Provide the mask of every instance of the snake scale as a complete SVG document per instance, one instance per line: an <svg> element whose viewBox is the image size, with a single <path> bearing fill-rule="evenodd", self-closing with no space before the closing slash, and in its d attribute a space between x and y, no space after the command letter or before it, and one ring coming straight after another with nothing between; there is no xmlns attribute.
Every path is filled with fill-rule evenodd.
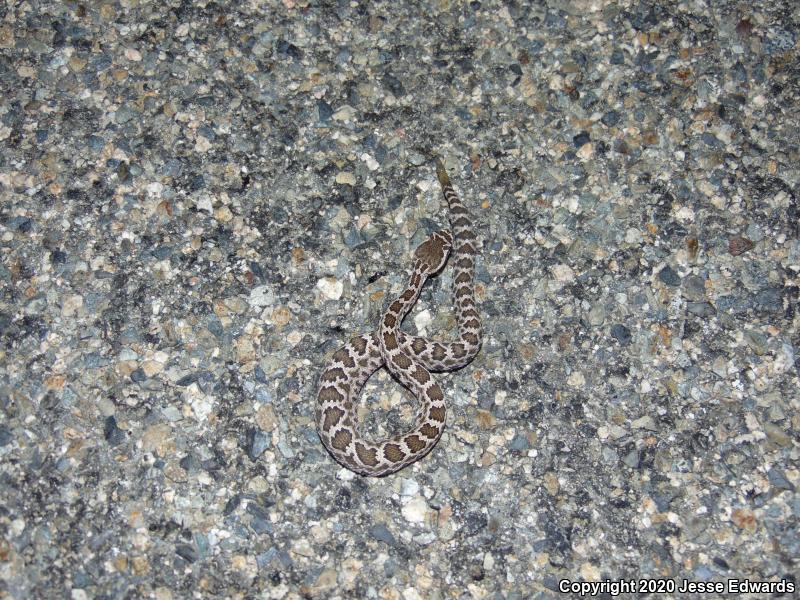
<svg viewBox="0 0 800 600"><path fill-rule="evenodd" d="M450 229L434 232L415 250L410 279L404 292L391 303L383 315L377 331L356 336L335 352L320 378L316 419L318 434L325 447L340 464L361 475L382 476L396 472L422 458L436 445L444 432L446 409L443 392L430 373L455 370L467 365L480 350L482 336L481 323L474 299L474 274L477 239L469 213L455 192L442 162L436 159L437 174L449 211ZM359 433L356 404L364 385L373 372L384 365L418 399L419 407L413 427L407 432L379 442L371 442ZM426 280L442 269L450 253L454 264L453 303L457 318L459 338L453 343L441 343L404 333L400 329L401 322L414 305Z"/></svg>

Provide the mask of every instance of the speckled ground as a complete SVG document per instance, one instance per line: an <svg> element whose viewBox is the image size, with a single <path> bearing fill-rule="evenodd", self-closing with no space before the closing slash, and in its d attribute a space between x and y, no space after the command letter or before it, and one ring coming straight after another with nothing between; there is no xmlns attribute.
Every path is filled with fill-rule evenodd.
<svg viewBox="0 0 800 600"><path fill-rule="evenodd" d="M7 598L478 598L555 597L566 580L594 582L665 578L674 583L743 580L794 586L800 553L799 382L800 10L796 2L548 2L397 2L22 1L0 6L0 597ZM354 332L372 331L390 296L401 289L413 247L447 219L428 154L445 156L455 185L474 214L482 236L478 295L487 337L474 363L441 379L451 408L445 437L427 458L393 477L366 480L342 469L325 453L313 426L316 380L330 354ZM365 429L375 436L397 431L413 419L414 403L383 373L368 384ZM453 331L449 270L430 284L405 329L441 339Z"/></svg>

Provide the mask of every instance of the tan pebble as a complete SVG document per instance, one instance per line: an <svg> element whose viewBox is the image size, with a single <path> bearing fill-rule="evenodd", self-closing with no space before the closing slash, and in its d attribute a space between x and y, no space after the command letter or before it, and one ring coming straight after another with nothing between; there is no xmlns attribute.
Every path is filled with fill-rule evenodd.
<svg viewBox="0 0 800 600"><path fill-rule="evenodd" d="M659 142L659 137L657 133L653 131L649 131L644 134L643 139L643 143L648 146L656 146Z"/></svg>
<svg viewBox="0 0 800 600"><path fill-rule="evenodd" d="M314 584L315 591L324 591L333 588L337 583L337 570L329 568L322 571Z"/></svg>
<svg viewBox="0 0 800 600"><path fill-rule="evenodd" d="M125 377L130 376L130 374L138 368L138 362L134 360L124 360L117 363L117 372L121 375Z"/></svg>
<svg viewBox="0 0 800 600"><path fill-rule="evenodd" d="M171 438L172 431L169 425L165 423L159 423L150 426L141 437L142 447L145 452L153 452L159 456L165 456L174 445Z"/></svg>
<svg viewBox="0 0 800 600"><path fill-rule="evenodd" d="M423 596L413 587L409 587L404 589L402 593L402 600L423 600ZM472 597L476 597L473 594Z"/></svg>
<svg viewBox="0 0 800 600"><path fill-rule="evenodd" d="M15 38L12 27L9 25L3 25L0 29L0 48L8 49L14 47L15 43Z"/></svg>
<svg viewBox="0 0 800 600"><path fill-rule="evenodd" d="M236 339L235 346L236 358L239 363L245 363L253 361L257 358L255 349L252 340L248 337L242 336Z"/></svg>
<svg viewBox="0 0 800 600"><path fill-rule="evenodd" d="M581 159L586 160L592 157L594 152L594 148L592 143L585 143L575 154Z"/></svg>
<svg viewBox="0 0 800 600"><path fill-rule="evenodd" d="M585 384L585 377L581 371L573 371L567 379L567 383L572 387L577 388L582 388Z"/></svg>
<svg viewBox="0 0 800 600"><path fill-rule="evenodd" d="M147 360L142 362L141 367L145 374L149 377L151 377L163 371L164 367L162 363L152 360Z"/></svg>
<svg viewBox="0 0 800 600"><path fill-rule="evenodd" d="M354 174L349 172L339 172L336 176L335 180L337 184L348 185L352 186L356 185L356 178Z"/></svg>
<svg viewBox="0 0 800 600"><path fill-rule="evenodd" d="M212 586L212 581L207 577L201 577L198 581L198 589L202 591L207 592L211 590Z"/></svg>
<svg viewBox="0 0 800 600"><path fill-rule="evenodd" d="M160 201L156 207L156 213L161 216L172 216L173 212L173 208L171 203L167 200L162 200L164 201Z"/></svg>
<svg viewBox="0 0 800 600"><path fill-rule="evenodd" d="M150 566L148 561L146 557L142 556L137 556L132 559L133 570L135 575L141 576L146 574L149 572Z"/></svg>
<svg viewBox="0 0 800 600"><path fill-rule="evenodd" d="M262 431L274 431L278 424L278 417L275 413L275 408L270 404L262 404L256 413L256 423Z"/></svg>
<svg viewBox="0 0 800 600"><path fill-rule="evenodd" d="M214 211L214 218L220 222L226 223L232 220L233 214L230 209L226 206L222 206Z"/></svg>
<svg viewBox="0 0 800 600"><path fill-rule="evenodd" d="M265 492L270 488L264 476L258 475L249 480L247 484L247 491L256 494L261 494Z"/></svg>
<svg viewBox="0 0 800 600"><path fill-rule="evenodd" d="M70 69L74 72L81 72L85 67L87 63L85 59L73 55L69 61L69 65Z"/></svg>
<svg viewBox="0 0 800 600"><path fill-rule="evenodd" d="M163 587L157 587L154 591L155 600L173 600L172 592L169 588Z"/></svg>
<svg viewBox="0 0 800 600"><path fill-rule="evenodd" d="M85 454L84 450L87 446L86 440L73 440L69 445L66 452L65 451L65 456L69 458L82 458Z"/></svg>
<svg viewBox="0 0 800 600"><path fill-rule="evenodd" d="M556 280L560 282L565 282L574 280L574 271L568 265L564 264L554 265L554 266L550 268L551 273Z"/></svg>
<svg viewBox="0 0 800 600"><path fill-rule="evenodd" d="M438 524L440 527L449 521L452 516L453 512L452 508L449 504L445 504L438 512Z"/></svg>
<svg viewBox="0 0 800 600"><path fill-rule="evenodd" d="M496 424L496 420L490 411L486 410L477 410L476 421L479 427L486 429L490 428Z"/></svg>
<svg viewBox="0 0 800 600"><path fill-rule="evenodd" d="M598 567L591 563L585 562L580 567L580 573L582 577L585 581L599 581L602 577L601 572Z"/></svg>
<svg viewBox="0 0 800 600"><path fill-rule="evenodd" d="M62 306L62 316L67 317L73 317L84 313L83 308L84 300L82 296L78 295L71 295L66 297Z"/></svg>
<svg viewBox="0 0 800 600"><path fill-rule="evenodd" d="M520 81L520 88L523 98L529 99L534 97L537 89L537 84L536 80L527 73L524 73Z"/></svg>
<svg viewBox="0 0 800 600"><path fill-rule="evenodd" d="M166 478L175 483L184 483L188 481L188 477L187 473L179 464L172 462L168 462L163 471ZM171 503L175 498L171 499L165 493L165 502Z"/></svg>
<svg viewBox="0 0 800 600"><path fill-rule="evenodd" d="M195 142L195 146L194 147L195 151L203 153L207 152L211 149L212 145L210 141L203 136L198 136Z"/></svg>
<svg viewBox="0 0 800 600"><path fill-rule="evenodd" d="M631 422L631 427L634 429L644 429L652 431L658 430L653 419L650 415L645 415Z"/></svg>
<svg viewBox="0 0 800 600"><path fill-rule="evenodd" d="M121 555L114 558L112 562L113 567L119 572L126 572L128 568L128 559L127 555Z"/></svg>
<svg viewBox="0 0 800 600"><path fill-rule="evenodd" d="M271 317L272 321L277 327L282 328L291 321L292 315L288 308L280 306L273 310Z"/></svg>
<svg viewBox="0 0 800 600"><path fill-rule="evenodd" d="M544 475L543 482L544 486L547 491L551 496L555 496L559 490L559 483L556 475L552 472L548 472Z"/></svg>
<svg viewBox="0 0 800 600"><path fill-rule="evenodd" d="M333 113L332 118L338 121L343 121L352 120L356 113L354 108L348 105L344 105Z"/></svg>
<svg viewBox="0 0 800 600"><path fill-rule="evenodd" d="M60 390L64 387L65 383L65 377L62 375L52 375L45 380L45 384L48 390Z"/></svg>
<svg viewBox="0 0 800 600"><path fill-rule="evenodd" d="M225 303L223 299L215 299L212 303L212 308L215 314L219 318L227 316L229 314L229 310Z"/></svg>
<svg viewBox="0 0 800 600"><path fill-rule="evenodd" d="M363 568L363 562L353 558L347 558L341 564L339 579L340 585L346 586L344 587L350 590Z"/></svg>
<svg viewBox="0 0 800 600"><path fill-rule="evenodd" d="M136 62L140 62L142 60L142 56L140 52L133 48L127 48L124 52L125 57L129 60Z"/></svg>
<svg viewBox="0 0 800 600"><path fill-rule="evenodd" d="M763 428L769 440L779 446L789 448L792 443L792 438L779 427L769 422L764 422Z"/></svg>
<svg viewBox="0 0 800 600"><path fill-rule="evenodd" d="M249 306L246 300L242 298L237 296L224 299L225 306L232 312L236 314L244 314L248 310Z"/></svg>
<svg viewBox="0 0 800 600"><path fill-rule="evenodd" d="M748 509L736 509L732 511L731 518L732 522L738 527L752 533L756 531L757 525L754 513Z"/></svg>
<svg viewBox="0 0 800 600"><path fill-rule="evenodd" d="M518 348L520 355L525 361L529 361L533 359L536 353L536 347L533 343L524 342L519 344Z"/></svg>

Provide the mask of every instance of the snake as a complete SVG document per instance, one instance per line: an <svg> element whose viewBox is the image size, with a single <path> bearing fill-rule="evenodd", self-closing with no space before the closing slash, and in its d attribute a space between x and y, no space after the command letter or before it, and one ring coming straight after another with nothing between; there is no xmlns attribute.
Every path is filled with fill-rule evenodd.
<svg viewBox="0 0 800 600"><path fill-rule="evenodd" d="M354 336L343 346L334 352L319 380L316 410L317 432L325 448L338 463L359 475L380 477L399 471L426 456L439 441L444 431L446 419L446 406L442 389L431 373L457 370L471 362L481 349L482 327L475 300L474 278L477 237L470 214L455 191L442 161L436 157L436 172L448 210L450 228L432 233L415 249L408 283L402 293L389 304L376 331ZM372 441L361 435L355 404L366 382L374 372L383 366L418 400L418 409L412 427L403 433L380 441ZM403 332L400 327L404 318L414 306L426 281L440 272L450 256L454 269L452 298L458 329L458 337L454 342L442 343Z"/></svg>

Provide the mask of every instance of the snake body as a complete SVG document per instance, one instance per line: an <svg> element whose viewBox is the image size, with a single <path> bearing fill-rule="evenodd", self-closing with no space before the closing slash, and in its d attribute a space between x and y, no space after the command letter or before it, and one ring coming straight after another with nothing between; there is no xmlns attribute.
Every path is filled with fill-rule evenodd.
<svg viewBox="0 0 800 600"><path fill-rule="evenodd" d="M443 164L436 160L437 175L449 210L450 230L436 231L415 250L411 273L407 287L390 305L382 317L378 331L353 337L334 354L320 378L316 416L317 431L325 447L340 464L361 475L381 476L396 472L425 456L438 442L444 431L446 412L443 392L430 373L459 369L469 363L480 350L482 335L480 318L475 306L474 289L474 273L477 239L469 213L454 190ZM355 404L367 379L383 364L421 403L413 427L407 432L379 442L369 441L359 433ZM457 318L459 338L453 343L441 343L406 334L400 330L401 322L414 305L426 280L441 271L449 253L454 264L453 302Z"/></svg>

